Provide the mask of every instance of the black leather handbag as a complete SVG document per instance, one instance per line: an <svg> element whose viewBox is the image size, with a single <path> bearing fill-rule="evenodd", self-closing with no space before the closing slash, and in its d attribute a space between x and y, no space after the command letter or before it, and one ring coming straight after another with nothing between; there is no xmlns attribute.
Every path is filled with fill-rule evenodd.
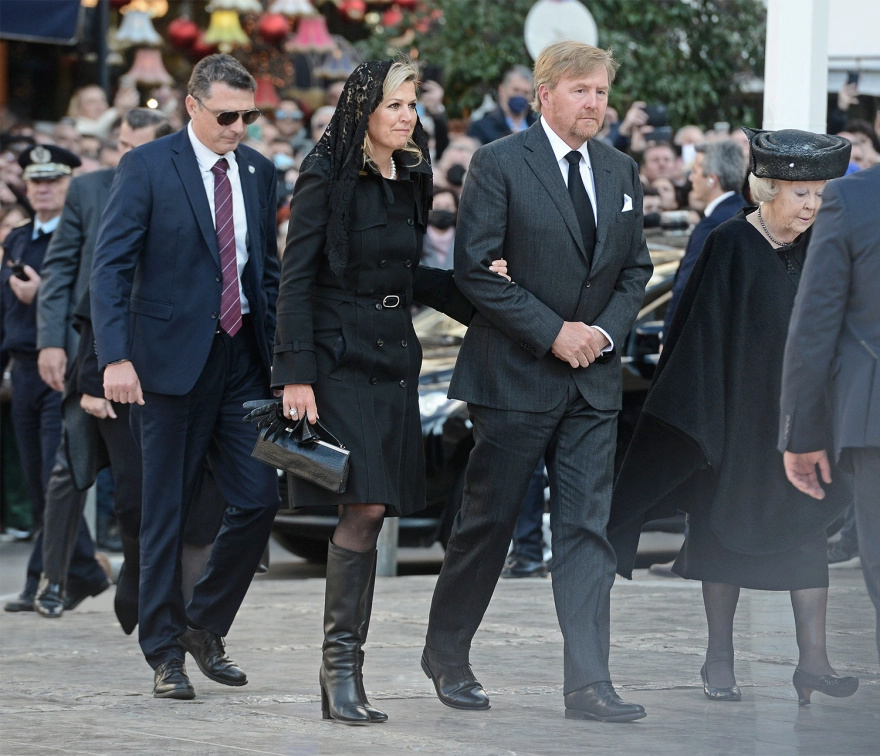
<svg viewBox="0 0 880 756"><path fill-rule="evenodd" d="M257 420L260 432L251 456L267 464L334 492L341 493L345 491L349 469L350 453L319 420L312 426L305 417L295 423L283 417L280 401L265 402L246 402L244 408L253 410L244 420L249 421Z"/></svg>

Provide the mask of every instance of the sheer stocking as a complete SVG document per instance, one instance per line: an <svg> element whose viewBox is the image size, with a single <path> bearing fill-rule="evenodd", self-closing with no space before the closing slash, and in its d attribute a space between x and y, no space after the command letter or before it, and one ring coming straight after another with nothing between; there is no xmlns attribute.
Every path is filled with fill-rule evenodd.
<svg viewBox="0 0 880 756"><path fill-rule="evenodd" d="M827 588L812 588L791 591L791 601L794 612L799 658L798 666L805 672L818 675L836 675L827 657L826 644L826 624Z"/></svg>
<svg viewBox="0 0 880 756"><path fill-rule="evenodd" d="M386 511L385 505L379 504L349 504L339 506L339 522L332 538L332 542L337 546L351 551L364 552L375 549Z"/></svg>
<svg viewBox="0 0 880 756"><path fill-rule="evenodd" d="M736 683L734 670L733 622L740 591L738 586L703 581L702 586L703 597L708 626L708 641L705 662L707 679L710 685L721 688L730 687Z"/></svg>

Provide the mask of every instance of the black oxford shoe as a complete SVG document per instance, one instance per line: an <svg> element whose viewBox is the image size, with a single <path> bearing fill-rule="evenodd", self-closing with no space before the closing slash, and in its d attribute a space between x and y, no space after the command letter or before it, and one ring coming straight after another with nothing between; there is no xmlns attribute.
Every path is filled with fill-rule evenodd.
<svg viewBox="0 0 880 756"><path fill-rule="evenodd" d="M34 594L24 590L18 597L6 603L3 609L8 612L27 612L34 611Z"/></svg>
<svg viewBox="0 0 880 756"><path fill-rule="evenodd" d="M155 670L153 697L160 698L170 698L184 700L189 700L195 698L194 689L186 673L184 661L180 659L172 659L159 665Z"/></svg>
<svg viewBox="0 0 880 756"><path fill-rule="evenodd" d="M549 573L547 565L544 561L539 561L531 560L517 556L508 561L501 574L501 578L546 578Z"/></svg>
<svg viewBox="0 0 880 756"><path fill-rule="evenodd" d="M65 608L65 599L62 585L58 583L45 583L38 592L34 600L34 609L41 615L48 618L60 618Z"/></svg>
<svg viewBox="0 0 880 756"><path fill-rule="evenodd" d="M470 710L485 710L490 708L490 702L482 686L476 679L469 664L457 665L442 663L433 660L429 661L429 653L427 649L422 654L421 667L428 678L432 680L439 700L444 704L452 708Z"/></svg>
<svg viewBox="0 0 880 756"><path fill-rule="evenodd" d="M621 700L610 681L600 681L574 692L565 695L565 718L570 719L590 720L606 722L629 722L640 719L646 716L645 710L641 705L626 703Z"/></svg>
<svg viewBox="0 0 880 756"><path fill-rule="evenodd" d="M248 683L246 675L225 653L225 645L222 637L207 630L188 627L185 633L178 638L180 645L192 655L203 674L216 682L231 686L242 686Z"/></svg>

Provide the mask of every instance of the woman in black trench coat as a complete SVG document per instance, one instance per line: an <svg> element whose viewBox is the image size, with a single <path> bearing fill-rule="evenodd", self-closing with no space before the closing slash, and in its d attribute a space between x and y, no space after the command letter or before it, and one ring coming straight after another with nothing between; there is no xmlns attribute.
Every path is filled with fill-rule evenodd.
<svg viewBox="0 0 880 756"><path fill-rule="evenodd" d="M450 272L418 266L431 201L432 177L425 134L416 115L417 68L407 62L375 61L360 65L348 79L333 118L321 140L303 162L292 200L288 237L282 264L272 376L273 388L283 388L283 410L292 418L319 419L352 452L346 491L338 495L299 479L290 479L296 505L339 507L340 520L328 549L323 656L320 677L323 717L354 723L385 721L388 717L368 704L361 673L375 577L376 542L384 517L409 514L425 507L424 463L418 397L418 380L422 354L411 320L410 305L417 300L468 323L473 307L456 289ZM503 262L492 269L505 273Z"/></svg>
<svg viewBox="0 0 880 756"><path fill-rule="evenodd" d="M825 631L828 579L825 528L851 499L845 476L836 470L824 501L812 499L789 484L776 448L784 345L801 269L826 180L842 175L847 168L851 145L842 138L792 130L751 133L750 184L759 208L748 208L710 233L672 320L657 371L615 487L608 536L618 556L618 573L630 578L641 524L678 508L688 512L689 532L672 570L684 578L701 580L708 627L708 646L701 674L705 696L717 701L738 701L742 698L734 676L733 621L741 588L789 591L794 612L799 657L793 680L800 704L809 703L813 689L834 696L852 696L858 685L857 678L837 676L827 657ZM810 247L808 254L823 255L823 249Z"/></svg>

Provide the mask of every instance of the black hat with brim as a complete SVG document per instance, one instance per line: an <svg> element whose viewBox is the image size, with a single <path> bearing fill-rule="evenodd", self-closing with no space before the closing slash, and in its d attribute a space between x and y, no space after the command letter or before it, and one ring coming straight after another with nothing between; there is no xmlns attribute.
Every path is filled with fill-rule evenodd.
<svg viewBox="0 0 880 756"><path fill-rule="evenodd" d="M844 175L849 165L852 146L849 141L839 136L819 134L795 129L786 129L773 131L744 128L750 142L749 169L755 177L791 181L813 181L834 179Z"/></svg>
<svg viewBox="0 0 880 756"><path fill-rule="evenodd" d="M23 169L23 179L28 180L51 180L71 175L73 170L81 165L81 160L73 153L55 145L47 144L38 144L23 151L17 160Z"/></svg>

